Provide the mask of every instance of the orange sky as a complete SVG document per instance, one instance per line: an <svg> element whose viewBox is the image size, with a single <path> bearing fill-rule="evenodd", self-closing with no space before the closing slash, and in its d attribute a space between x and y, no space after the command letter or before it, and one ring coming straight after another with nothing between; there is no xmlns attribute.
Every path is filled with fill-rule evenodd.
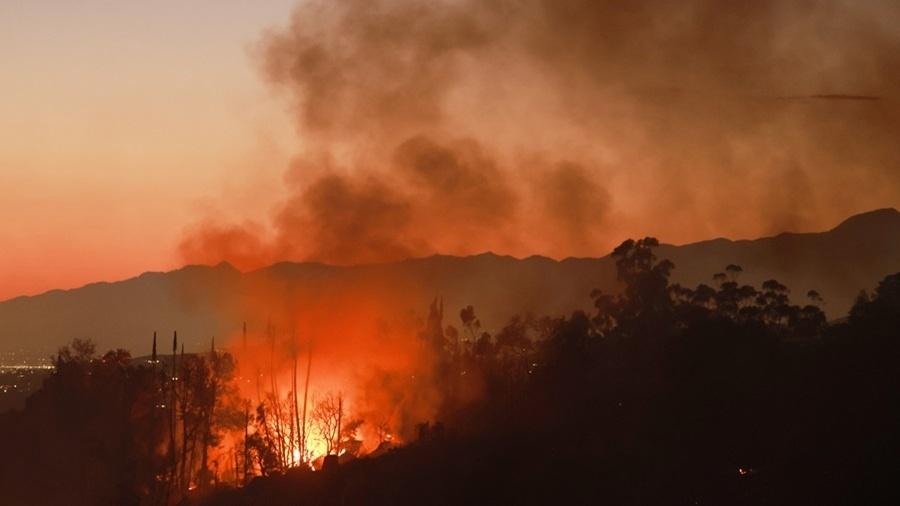
<svg viewBox="0 0 900 506"><path fill-rule="evenodd" d="M247 52L263 30L286 19L293 2L284 0L262 2L165 0L156 2L99 0L32 2L0 2L0 184L0 299L95 281L125 278L146 270L170 269L180 261L174 251L181 230L202 212L223 207L218 196L227 194L232 202L252 213L267 209L241 201L278 193L278 182L292 139L291 125L252 65Z"/></svg>

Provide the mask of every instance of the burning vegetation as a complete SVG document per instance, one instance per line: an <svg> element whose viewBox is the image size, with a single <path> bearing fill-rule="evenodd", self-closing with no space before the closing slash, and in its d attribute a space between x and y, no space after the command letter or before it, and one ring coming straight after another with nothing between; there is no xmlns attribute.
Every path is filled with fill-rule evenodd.
<svg viewBox="0 0 900 506"><path fill-rule="evenodd" d="M775 498L799 502L797 483L823 504L834 498L852 497L857 483L880 485L893 459L885 452L897 423L896 371L900 273L885 278L872 296L861 295L845 323L826 323L816 291L806 293L807 304L792 304L789 288L771 279L758 288L740 283L741 267L731 264L694 289L669 283L673 263L655 258L656 239L623 242L614 252L621 290L616 293L593 292L594 314L577 311L567 318L520 315L494 333L483 327L472 305L448 315L440 298L433 299L424 318L382 318L397 301L374 298L337 302L322 293L323 306L283 297L284 293L255 294L251 303L270 308L279 300L284 311L259 328L241 325L223 349L188 354L174 335L171 354L158 354L156 338L151 356L133 360L123 349L97 356L90 342L77 340L57 353L54 372L21 412L0 417L2 446L22 456L21 462L0 461L0 486L10 504L58 504L79 496L83 504L367 504L552 503L564 498L610 497L625 502L722 502L742 496L751 504Z"/></svg>

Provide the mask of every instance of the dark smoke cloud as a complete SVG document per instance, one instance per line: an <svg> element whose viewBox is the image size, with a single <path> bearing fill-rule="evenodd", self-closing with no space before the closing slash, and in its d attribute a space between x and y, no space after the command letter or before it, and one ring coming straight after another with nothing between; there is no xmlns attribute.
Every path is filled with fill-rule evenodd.
<svg viewBox="0 0 900 506"><path fill-rule="evenodd" d="M287 258L299 251L306 257L327 260L332 259L348 263L372 262L385 258L407 257L413 250L404 238L411 225L413 211L409 203L389 185L375 178L346 178L330 173L315 180L299 194L290 198L278 215L275 222L280 235L278 247Z"/></svg>
<svg viewBox="0 0 900 506"><path fill-rule="evenodd" d="M394 161L398 173L407 180L415 198L424 199L435 213L442 212L449 223L456 223L458 228L491 231L513 218L516 203L516 196L505 178L509 176L499 169L495 161L484 153L476 142L471 140L460 141L453 147L440 145L425 137L414 137L402 143L395 152Z"/></svg>
<svg viewBox="0 0 900 506"><path fill-rule="evenodd" d="M600 218L607 215L610 204L610 198L605 189L598 184L584 167L572 162L561 162L555 167L542 172L535 188L536 193L542 197L545 216L553 223L558 225L555 233L549 234L550 239L565 245L571 245L577 251L589 251L597 242L597 238L592 236Z"/></svg>
<svg viewBox="0 0 900 506"><path fill-rule="evenodd" d="M391 132L401 136L416 133L415 125L432 124L440 121L444 114L442 103L445 94L454 88L460 77L460 59L464 54L481 52L494 39L497 19L492 7L470 2L394 2L359 0L304 2L295 12L288 29L268 34L263 41L262 52L265 73L271 81L285 88L296 104L298 123L303 130L343 138L350 134L367 133L409 125L412 130Z"/></svg>
<svg viewBox="0 0 900 506"><path fill-rule="evenodd" d="M279 207L269 231L227 226L201 227L186 238L182 251L188 260L208 262L226 258L253 265L279 258L308 258L340 263L383 260L434 253L471 253L490 249L520 255L539 253L555 256L602 254L623 237L650 234L675 243L718 235L753 236L789 229L822 229L853 212L900 204L900 105L895 83L900 82L900 4L891 0L832 1L595 0L316 0L301 3L287 26L265 35L258 50L263 73L291 102L304 149L287 178L292 196ZM242 236L262 252L255 263L236 243Z"/></svg>

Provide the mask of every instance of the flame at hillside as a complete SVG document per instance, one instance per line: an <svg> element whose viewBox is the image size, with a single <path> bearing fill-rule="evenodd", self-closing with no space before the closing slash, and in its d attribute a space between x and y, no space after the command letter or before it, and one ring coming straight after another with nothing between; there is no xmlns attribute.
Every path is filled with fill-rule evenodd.
<svg viewBox="0 0 900 506"><path fill-rule="evenodd" d="M243 444L249 473L255 474L314 464L328 454L362 455L374 451L384 443L397 443L413 438L417 424L434 420L441 403L441 394L433 378L434 349L422 335L423 322L412 313L397 311L410 300L414 292L385 287L378 294L362 289L292 297L270 287L254 291L243 308L251 323L248 329L239 329L228 339L227 350L237 359L235 377L246 420L245 435L233 434L227 444L240 451Z"/></svg>

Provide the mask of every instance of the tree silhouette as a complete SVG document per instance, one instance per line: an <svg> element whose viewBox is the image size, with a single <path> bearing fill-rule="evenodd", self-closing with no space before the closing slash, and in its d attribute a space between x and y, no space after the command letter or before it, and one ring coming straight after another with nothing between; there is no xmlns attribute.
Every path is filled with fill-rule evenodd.
<svg viewBox="0 0 900 506"><path fill-rule="evenodd" d="M346 414L344 408L344 399L341 393L335 394L329 393L316 403L312 414L312 418L316 425L320 439L326 447L326 455L337 454L340 450L342 437L342 420Z"/></svg>

